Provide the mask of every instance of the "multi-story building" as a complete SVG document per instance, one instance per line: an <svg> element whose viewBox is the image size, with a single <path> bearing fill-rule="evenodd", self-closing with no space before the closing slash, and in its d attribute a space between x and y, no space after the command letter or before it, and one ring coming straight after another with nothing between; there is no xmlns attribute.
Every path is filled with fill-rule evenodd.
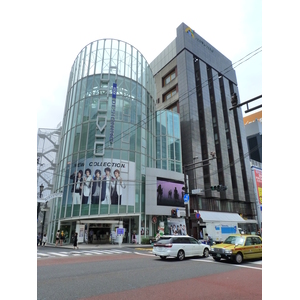
<svg viewBox="0 0 300 300"><path fill-rule="evenodd" d="M125 242L131 241L132 233L136 234L137 240L141 241L141 236L151 236L155 234L159 224L165 221L165 216L170 214L172 206L177 205L184 211L183 195L169 197L162 192L158 198L155 192L160 184L166 192L167 188L182 192L183 183L180 128L179 113L169 111L155 112L155 86L152 71L146 60L137 49L123 41L108 39L93 41L83 48L76 58L71 69L62 126L56 171L56 180L52 193L62 193L62 197L55 198L49 203L51 210L49 229L49 241L54 242L57 229L65 232L67 243L74 232L79 233L79 242L83 241L87 233L91 233L91 241L107 243L111 232L119 231ZM164 170L155 168L158 161ZM154 191L154 198L148 195ZM155 144L160 144L159 151Z"/></svg>
<svg viewBox="0 0 300 300"><path fill-rule="evenodd" d="M181 128L183 164L189 177L190 195L192 190L201 189L201 193L191 194L190 212L192 216L194 211L206 210L210 211L239 213L245 218L256 219L256 211L253 182L248 155L245 155L248 151L241 108L229 111L231 105L231 98L234 93L239 97L237 78L231 61L184 23L177 28L177 37L150 63L154 76L157 90L156 101L156 110L165 109L180 112L180 122ZM191 234L198 236L199 229L197 220L191 217L189 227L192 228ZM218 185L226 186L227 190L213 191L211 187ZM211 159L211 153L215 155L216 159Z"/></svg>
<svg viewBox="0 0 300 300"><path fill-rule="evenodd" d="M243 222L238 213L249 219L256 219L256 211L253 182L247 151L247 145L241 109L229 110L233 92L239 97L236 77L231 61L186 25L182 23L178 28L175 39L150 65L137 49L125 42L111 39L97 40L84 47L77 56L71 69L62 126L53 193L61 193L62 197L55 198L49 203L51 209L48 233L50 242L54 242L57 229L67 232L67 243L75 231L79 233L79 243L90 233L93 241L107 242L111 232L119 232L125 242L131 241L131 234L135 233L140 243L142 237L153 236L158 229L166 228L168 218L176 208L177 215L188 218L188 234L198 237L200 228L205 226L205 215L208 210L211 220L221 221L232 217ZM210 188L219 185L228 188L217 191ZM187 191L191 195L187 206L184 202ZM195 211L200 211L201 219L195 219Z"/></svg>

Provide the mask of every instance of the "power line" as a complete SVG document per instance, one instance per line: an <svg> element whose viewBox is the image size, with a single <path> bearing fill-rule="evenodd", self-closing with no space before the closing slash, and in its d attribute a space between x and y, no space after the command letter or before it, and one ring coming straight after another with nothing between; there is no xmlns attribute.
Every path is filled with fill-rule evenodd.
<svg viewBox="0 0 300 300"><path fill-rule="evenodd" d="M223 70L218 73L225 74L233 69L233 65L238 64L234 67L236 67L247 61L262 51L261 48L263 47L259 47L234 63L230 65ZM156 111L155 112L139 122L133 125L125 131L126 135L127 135L135 131L136 131L137 128L141 127L148 122L153 120L156 116L156 113L159 112L161 115L164 111ZM210 79L214 80L213 81L218 79L219 75L218 74L202 82L195 87L183 94L182 94L178 100L182 100L186 99L191 95L190 93L194 90L201 85L201 89L207 86ZM118 135L117 135L115 141L117 141L121 140L122 136L125 133L123 132ZM106 142L105 147L105 149L109 150L113 150L109 146L110 142ZM59 176L63 176L62 174L53 172L51 175ZM63 170L60 172L62 173L65 171ZM48 172L43 172L43 174L47 173ZM185 97L183 96L188 95Z"/></svg>

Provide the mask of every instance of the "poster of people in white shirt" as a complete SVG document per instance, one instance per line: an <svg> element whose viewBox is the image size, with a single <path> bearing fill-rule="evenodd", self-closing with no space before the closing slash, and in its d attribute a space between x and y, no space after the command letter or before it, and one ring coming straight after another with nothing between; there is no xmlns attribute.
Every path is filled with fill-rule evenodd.
<svg viewBox="0 0 300 300"><path fill-rule="evenodd" d="M88 159L84 161L72 164L69 168L69 183L71 187L70 191L73 198L67 202L73 202L73 204L97 204L120 205L134 205L135 193L135 163L127 161L120 161L98 158L100 159Z"/></svg>

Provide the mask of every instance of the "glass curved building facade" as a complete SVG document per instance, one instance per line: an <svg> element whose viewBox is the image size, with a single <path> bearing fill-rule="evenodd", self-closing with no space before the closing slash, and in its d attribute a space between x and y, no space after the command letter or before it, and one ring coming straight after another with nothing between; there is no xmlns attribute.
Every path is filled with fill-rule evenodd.
<svg viewBox="0 0 300 300"><path fill-rule="evenodd" d="M139 231L141 227L152 227L145 215L145 180L146 168L156 168L156 138L155 85L152 72L146 60L138 50L128 43L119 40L107 39L102 39L93 42L84 47L77 56L71 69L67 93L57 164L56 174L53 191L57 193L62 193L62 197L54 199L51 204L51 216L48 230L50 241L54 242L57 229L63 230L67 235L67 243L75 231L79 233L79 241L84 240L87 231L91 231L89 227L94 226L93 233L97 232L97 239L105 242L108 238L108 232L117 227L126 228L124 235L134 230ZM160 159L161 163L166 162L163 169L181 172L181 151L178 155L178 142L180 152L180 128L178 115L173 118L173 112L169 117L172 121L169 126L175 126L175 132L170 139L172 149L165 159Z"/></svg>

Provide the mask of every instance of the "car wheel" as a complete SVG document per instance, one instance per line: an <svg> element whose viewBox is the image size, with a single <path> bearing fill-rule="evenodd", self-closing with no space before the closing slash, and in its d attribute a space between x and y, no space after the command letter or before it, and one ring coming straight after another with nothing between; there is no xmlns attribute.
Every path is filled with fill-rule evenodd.
<svg viewBox="0 0 300 300"><path fill-rule="evenodd" d="M209 257L209 249L207 248L205 248L203 252L203 257Z"/></svg>
<svg viewBox="0 0 300 300"><path fill-rule="evenodd" d="M218 257L214 257L212 258L216 261L220 261L222 259Z"/></svg>
<svg viewBox="0 0 300 300"><path fill-rule="evenodd" d="M166 256L161 256L159 257L163 260L166 260Z"/></svg>
<svg viewBox="0 0 300 300"><path fill-rule="evenodd" d="M179 250L178 255L177 256L180 261L181 261L185 258L185 254L183 250Z"/></svg>
<svg viewBox="0 0 300 300"><path fill-rule="evenodd" d="M235 257L235 262L238 264L242 263L243 259L243 257L241 253L237 253Z"/></svg>

